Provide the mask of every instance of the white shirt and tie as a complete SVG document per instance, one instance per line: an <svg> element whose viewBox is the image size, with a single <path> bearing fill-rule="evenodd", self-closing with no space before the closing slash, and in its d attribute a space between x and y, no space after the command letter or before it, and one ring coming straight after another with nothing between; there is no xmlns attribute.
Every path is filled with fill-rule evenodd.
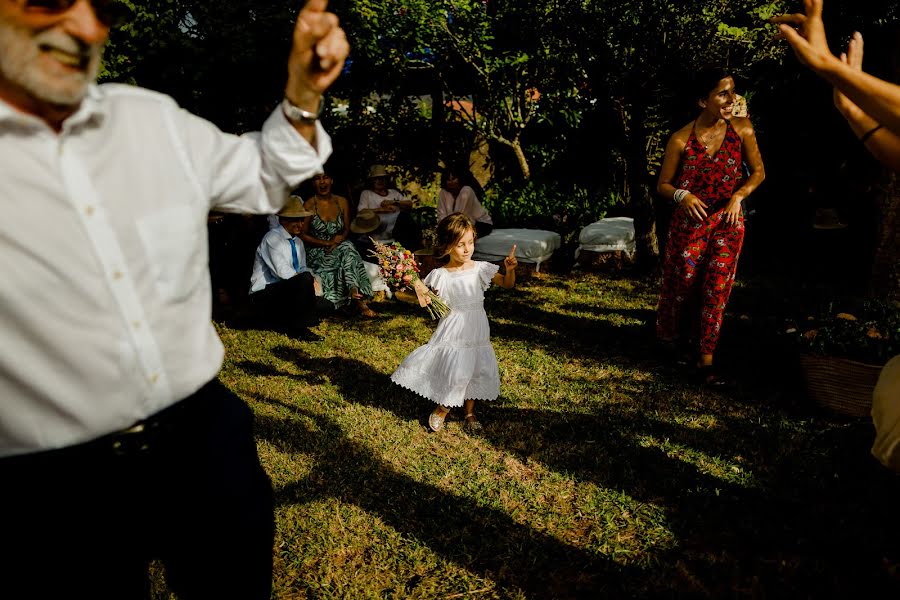
<svg viewBox="0 0 900 600"><path fill-rule="evenodd" d="M277 228L271 229L266 233L256 252L251 278L251 293L258 292L270 284L289 279L300 273L311 272L306 263L305 247L301 239L288 233L280 223Z"/></svg>
<svg viewBox="0 0 900 600"><path fill-rule="evenodd" d="M0 101L0 193L5 207L0 233L0 457L77 444L125 428L192 394L218 374L225 351L212 325L206 221L209 210L268 214L279 211L290 190L320 171L332 148L327 134L317 125L317 148L313 148L276 108L256 138L225 134L209 122L179 108L170 97L131 86L91 86L81 106L57 134L42 121Z"/></svg>

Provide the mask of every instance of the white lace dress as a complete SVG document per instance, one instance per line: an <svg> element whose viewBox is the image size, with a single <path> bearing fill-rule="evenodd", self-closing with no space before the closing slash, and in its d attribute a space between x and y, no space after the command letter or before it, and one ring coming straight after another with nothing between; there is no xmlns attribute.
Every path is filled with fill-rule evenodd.
<svg viewBox="0 0 900 600"><path fill-rule="evenodd" d="M451 308L451 312L440 321L429 342L411 352L391 376L392 381L446 407L459 407L468 399L493 400L499 396L499 376L497 360L489 338L489 325L483 305L484 291L490 287L492 278L498 271L498 266L487 262L473 261L473 267L462 271L449 272L444 268L435 269L423 280L427 285L436 290Z"/></svg>

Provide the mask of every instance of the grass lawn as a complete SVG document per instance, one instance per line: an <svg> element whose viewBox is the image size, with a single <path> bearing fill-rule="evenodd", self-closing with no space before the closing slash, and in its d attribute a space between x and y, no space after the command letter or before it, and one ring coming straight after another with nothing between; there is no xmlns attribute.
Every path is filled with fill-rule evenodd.
<svg viewBox="0 0 900 600"><path fill-rule="evenodd" d="M427 340L433 327L422 309L398 302L376 304L377 321L331 316L316 329L327 341L312 344L233 323L218 325L228 353L221 379L255 409L259 452L276 490L277 526L274 584L277 598L646 598L669 597L750 598L864 598L879 592L900 598L900 580L896 571L900 482L867 454L873 433L868 421L831 419L806 403L795 380L795 365L772 332L764 305L749 287L735 289L720 354L740 385L725 392L702 390L654 357L652 328L656 284L650 280L576 273L528 280L513 290L491 290L486 303L502 379L500 400L479 406L484 433L470 436L456 419L437 435L426 432L422 421L434 405L390 383L389 375L407 353Z"/></svg>

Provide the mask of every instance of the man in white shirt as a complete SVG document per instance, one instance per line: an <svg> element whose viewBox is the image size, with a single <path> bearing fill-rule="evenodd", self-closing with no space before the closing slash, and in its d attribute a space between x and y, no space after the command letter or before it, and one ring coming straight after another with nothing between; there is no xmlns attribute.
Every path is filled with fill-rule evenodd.
<svg viewBox="0 0 900 600"><path fill-rule="evenodd" d="M283 209L277 214L278 226L268 231L257 248L251 278L251 299L259 314L283 329L290 335L304 341L323 341L321 337L308 329L315 323L315 284L313 274L306 264L305 246L300 236L305 218L315 214L304 209L302 199L292 195Z"/></svg>
<svg viewBox="0 0 900 600"><path fill-rule="evenodd" d="M208 211L270 213L279 210L291 189L320 170L331 151L330 140L317 121L322 95L339 74L348 51L347 40L324 0L310 0L298 16L288 63L285 102L270 115L257 139L236 137L181 109L167 96L130 86L94 84L104 44L123 4L112 0L0 0L0 192L6 211L0 223L0 469L0 598L134 598L146 595L148 560L162 558L168 583L180 598L270 598L274 526L272 487L258 460L249 407L216 380L224 351L212 325L206 223Z"/></svg>
<svg viewBox="0 0 900 600"><path fill-rule="evenodd" d="M393 240L410 249L419 248L421 232L411 216L410 212L413 206L413 202L405 197L400 191L388 186L388 172L384 166L376 164L371 166L368 172L367 184L369 188L362 191L359 198L357 211L369 209L374 211L380 217L383 227L373 234L374 238L382 241Z"/></svg>

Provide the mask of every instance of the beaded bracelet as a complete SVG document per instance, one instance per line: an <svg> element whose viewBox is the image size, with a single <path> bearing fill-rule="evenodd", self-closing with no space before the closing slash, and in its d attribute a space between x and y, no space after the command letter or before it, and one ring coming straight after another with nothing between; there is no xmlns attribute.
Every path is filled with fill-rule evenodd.
<svg viewBox="0 0 900 600"><path fill-rule="evenodd" d="M863 134L859 139L862 144L865 144L872 135L884 126L881 124L879 124L874 127Z"/></svg>
<svg viewBox="0 0 900 600"><path fill-rule="evenodd" d="M686 196L690 194L690 190L681 189L677 189L673 195L673 199L676 204L680 204Z"/></svg>

